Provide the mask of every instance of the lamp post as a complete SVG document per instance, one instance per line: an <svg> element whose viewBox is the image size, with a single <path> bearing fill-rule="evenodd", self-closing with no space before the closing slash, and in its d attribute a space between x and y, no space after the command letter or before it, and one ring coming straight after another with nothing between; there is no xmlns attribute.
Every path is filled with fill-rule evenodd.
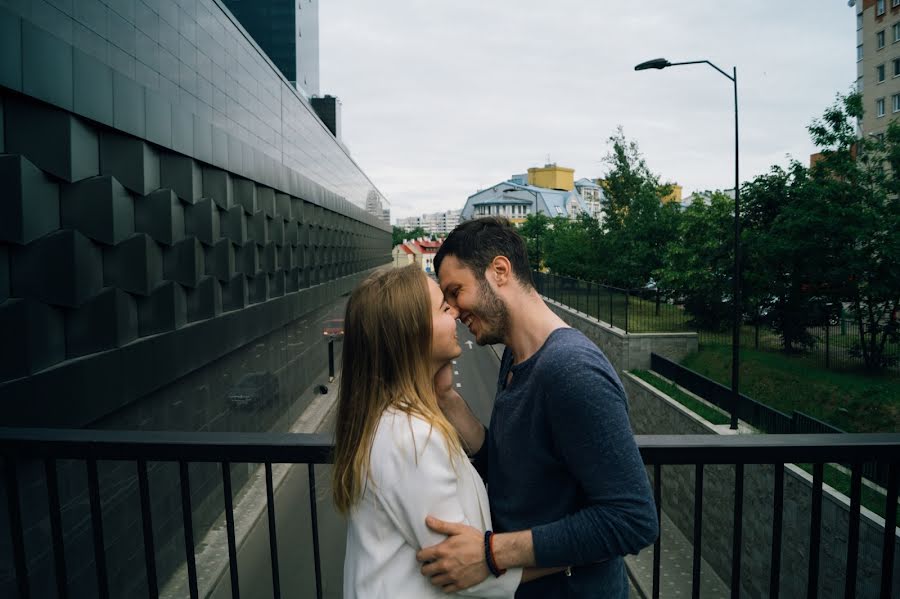
<svg viewBox="0 0 900 599"><path fill-rule="evenodd" d="M730 429L736 430L738 421L737 413L739 402L739 361L741 315L740 256L740 208L738 110L737 81L736 67L732 67L734 72L730 75L709 61L705 60L678 62L673 63L663 58L658 58L641 63L633 68L637 71L651 69L661 69L673 66L700 64L707 64L732 82L734 91L735 164L734 209L734 267L733 290L733 328L732 351L732 399Z"/></svg>

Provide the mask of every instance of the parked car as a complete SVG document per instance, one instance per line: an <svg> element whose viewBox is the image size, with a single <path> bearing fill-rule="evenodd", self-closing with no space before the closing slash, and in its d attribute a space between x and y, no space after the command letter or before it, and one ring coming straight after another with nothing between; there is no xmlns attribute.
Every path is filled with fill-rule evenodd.
<svg viewBox="0 0 900 599"><path fill-rule="evenodd" d="M325 321L323 335L327 338L342 338L344 335L344 319L333 319Z"/></svg>
<svg viewBox="0 0 900 599"><path fill-rule="evenodd" d="M254 410L275 403L278 398L279 391L278 378L269 372L248 373L240 379L227 395L229 403L235 408L247 410Z"/></svg>

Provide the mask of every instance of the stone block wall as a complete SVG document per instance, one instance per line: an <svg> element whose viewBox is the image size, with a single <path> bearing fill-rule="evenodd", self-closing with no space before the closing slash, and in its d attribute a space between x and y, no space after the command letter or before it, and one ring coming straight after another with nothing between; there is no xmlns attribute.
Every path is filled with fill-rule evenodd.
<svg viewBox="0 0 900 599"><path fill-rule="evenodd" d="M774 474L774 465L745 465L741 565L742 597L763 598L768 597L771 559ZM796 466L789 464L784 467L784 489L780 595L784 597L806 597L809 548L810 511L812 483L811 476ZM704 467L703 479L702 554L723 581L731 581L733 513L735 467L712 465ZM714 427L698 416L631 374L624 374L623 380L629 400L631 421L636 434L719 434ZM843 598L849 521L849 499L826 488L823 494L820 560L819 598ZM881 556L884 531L883 519L863 508L860 525L856 598L876 598L880 594ZM662 471L662 508L688 539L693 539L695 466L663 466ZM894 573L900 571L900 537L895 537ZM900 596L900 581L894 576L893 596Z"/></svg>

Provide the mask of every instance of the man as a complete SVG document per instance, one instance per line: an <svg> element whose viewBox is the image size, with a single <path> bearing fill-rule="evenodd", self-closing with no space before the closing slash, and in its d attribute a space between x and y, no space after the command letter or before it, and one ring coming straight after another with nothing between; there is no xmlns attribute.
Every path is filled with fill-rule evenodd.
<svg viewBox="0 0 900 599"><path fill-rule="evenodd" d="M433 261L446 301L459 311L459 319L474 335L479 345L505 343L490 428L486 431L451 384L448 374L436 380L442 409L458 431L487 485L495 531L491 538L470 526L428 518L427 525L449 539L418 552L422 573L447 592L467 588L510 567L560 567L566 570L520 585L516 598L589 597L628 599L628 585L622 557L654 543L659 529L648 478L631 432L624 390L616 372L601 351L579 331L571 328L546 306L534 288L523 239L506 219L489 217L461 223L447 238Z"/></svg>

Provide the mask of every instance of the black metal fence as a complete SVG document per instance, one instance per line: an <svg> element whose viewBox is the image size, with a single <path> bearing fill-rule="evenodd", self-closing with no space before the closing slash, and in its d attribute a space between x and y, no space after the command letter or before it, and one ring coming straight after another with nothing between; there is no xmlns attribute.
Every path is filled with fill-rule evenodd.
<svg viewBox="0 0 900 599"><path fill-rule="evenodd" d="M755 400L741 393L737 411L738 417L754 427L770 434L848 434L844 430L817 419L802 412L794 411L789 415ZM732 408L732 394L731 389L677 363L655 353L651 353L651 370L725 411L730 413ZM862 476L884 487L888 481L888 471L884 465L872 464L864 464Z"/></svg>
<svg viewBox="0 0 900 599"><path fill-rule="evenodd" d="M625 289L548 273L534 272L535 284L540 294L629 333L672 332L697 331L699 345L729 345L733 342L731 329L719 331L698 328L691 323L691 316L683 306L666 299L667 293L656 288L636 289ZM864 363L859 347L858 323L850 319L840 318L807 328L812 343L802 349L802 353L813 357L826 368L844 369L863 367ZM769 351L782 351L782 337L763 322L743 324L741 331L741 347ZM900 343L890 342L884 345L889 370L900 371Z"/></svg>
<svg viewBox="0 0 900 599"><path fill-rule="evenodd" d="M99 501L101 483L97 475L97 460L125 461L135 463L141 498L138 517L143 521L143 542L148 596L154 599L159 595L146 463L159 461L179 464L185 551L191 597L198 597L195 545L192 533L188 464L195 462L220 464L224 490L223 502L227 531L229 567L232 596L239 599L238 561L229 468L236 463L260 463L265 465L269 544L274 597L281 597L272 469L272 464L308 464L317 597L321 595L314 466L331 461L331 438L319 435L260 433L200 433L60 430L52 429L0 429L0 455L3 466L16 588L20 599L31 597L29 568L22 528L21 481L18 475L25 464L42 463L46 471L46 495L57 595L67 598L66 541L62 533L56 466L60 460L77 460L85 466L89 483L95 573L100 598L109 596L103 528L106 516ZM850 512L846 558L845 597L854 597L857 585L862 463L876 462L888 465L886 513L881 564L880 597L889 599L893 586L900 437L886 434L846 435L750 435L726 437L703 435L641 436L636 439L645 464L652 467L654 494L658 511L662 504L663 466L694 465L693 597L699 597L704 466L724 464L735 465L731 578L732 598L740 595L744 485L744 464L775 464L770 575L770 596L778 599L782 572L781 555L785 463L814 463L811 498L807 596L816 597L818 592L822 523L823 464L837 462L851 464ZM659 537L654 546L653 598L660 596L660 561L662 541Z"/></svg>
<svg viewBox="0 0 900 599"><path fill-rule="evenodd" d="M629 333L666 332L690 331L683 308L665 301L656 289L625 289L548 273L533 272L537 290L544 296L564 304L576 310Z"/></svg>

